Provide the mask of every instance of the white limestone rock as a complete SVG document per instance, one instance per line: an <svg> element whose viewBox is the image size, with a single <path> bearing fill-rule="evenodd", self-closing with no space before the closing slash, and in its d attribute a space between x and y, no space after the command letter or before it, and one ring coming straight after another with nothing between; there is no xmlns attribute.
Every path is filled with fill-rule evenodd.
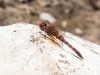
<svg viewBox="0 0 100 75"><path fill-rule="evenodd" d="M51 41L45 33L46 32L41 31L38 26L30 24L22 23L16 23L18 24L13 24L8 26L4 26L0 27L0 75L100 75L100 46L87 41L80 38L71 34L66 32L65 36L64 36L67 41L71 44L83 55L84 59L79 59L77 55L67 46L64 44L60 47Z"/></svg>

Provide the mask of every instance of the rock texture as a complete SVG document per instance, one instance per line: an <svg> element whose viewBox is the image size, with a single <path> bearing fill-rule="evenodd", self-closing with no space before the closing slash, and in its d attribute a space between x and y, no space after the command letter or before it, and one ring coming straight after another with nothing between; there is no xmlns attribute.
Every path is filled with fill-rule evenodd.
<svg viewBox="0 0 100 75"><path fill-rule="evenodd" d="M46 33L40 30L38 26L30 24L22 23L16 23L18 24L13 24L8 26L0 27L0 75L100 75L100 46L82 39L67 32L66 32L64 36L67 41L71 44L77 49L79 50L82 55L83 55L84 59L80 59L69 47L64 44L60 44L58 45L52 41L51 40L46 34Z"/></svg>

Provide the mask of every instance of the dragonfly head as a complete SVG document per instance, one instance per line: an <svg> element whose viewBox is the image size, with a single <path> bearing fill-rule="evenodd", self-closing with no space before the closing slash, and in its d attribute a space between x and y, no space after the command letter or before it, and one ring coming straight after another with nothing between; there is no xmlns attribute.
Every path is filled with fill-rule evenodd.
<svg viewBox="0 0 100 75"><path fill-rule="evenodd" d="M48 25L45 23L41 23L39 26L40 29L44 31L46 26Z"/></svg>

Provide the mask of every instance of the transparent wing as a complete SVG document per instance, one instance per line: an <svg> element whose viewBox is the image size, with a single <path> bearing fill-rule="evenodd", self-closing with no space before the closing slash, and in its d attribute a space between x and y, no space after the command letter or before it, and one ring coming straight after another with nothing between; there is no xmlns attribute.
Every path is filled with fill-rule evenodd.
<svg viewBox="0 0 100 75"><path fill-rule="evenodd" d="M60 47L62 47L63 46L63 42L62 42L59 40L54 36L50 36L50 40L51 40L53 44L58 45Z"/></svg>
<svg viewBox="0 0 100 75"><path fill-rule="evenodd" d="M47 19L46 23L47 25L51 25L51 24Z"/></svg>

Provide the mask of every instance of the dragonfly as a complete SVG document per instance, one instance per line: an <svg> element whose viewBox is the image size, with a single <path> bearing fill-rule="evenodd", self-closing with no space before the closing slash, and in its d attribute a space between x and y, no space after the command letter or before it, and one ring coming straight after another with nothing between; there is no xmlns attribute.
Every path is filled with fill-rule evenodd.
<svg viewBox="0 0 100 75"><path fill-rule="evenodd" d="M43 31L49 36L51 37L52 36L56 37L56 38L64 43L74 51L80 58L84 59L80 52L69 43L65 40L63 36L59 33L58 29L47 20L47 21L40 24L39 23L39 28Z"/></svg>

